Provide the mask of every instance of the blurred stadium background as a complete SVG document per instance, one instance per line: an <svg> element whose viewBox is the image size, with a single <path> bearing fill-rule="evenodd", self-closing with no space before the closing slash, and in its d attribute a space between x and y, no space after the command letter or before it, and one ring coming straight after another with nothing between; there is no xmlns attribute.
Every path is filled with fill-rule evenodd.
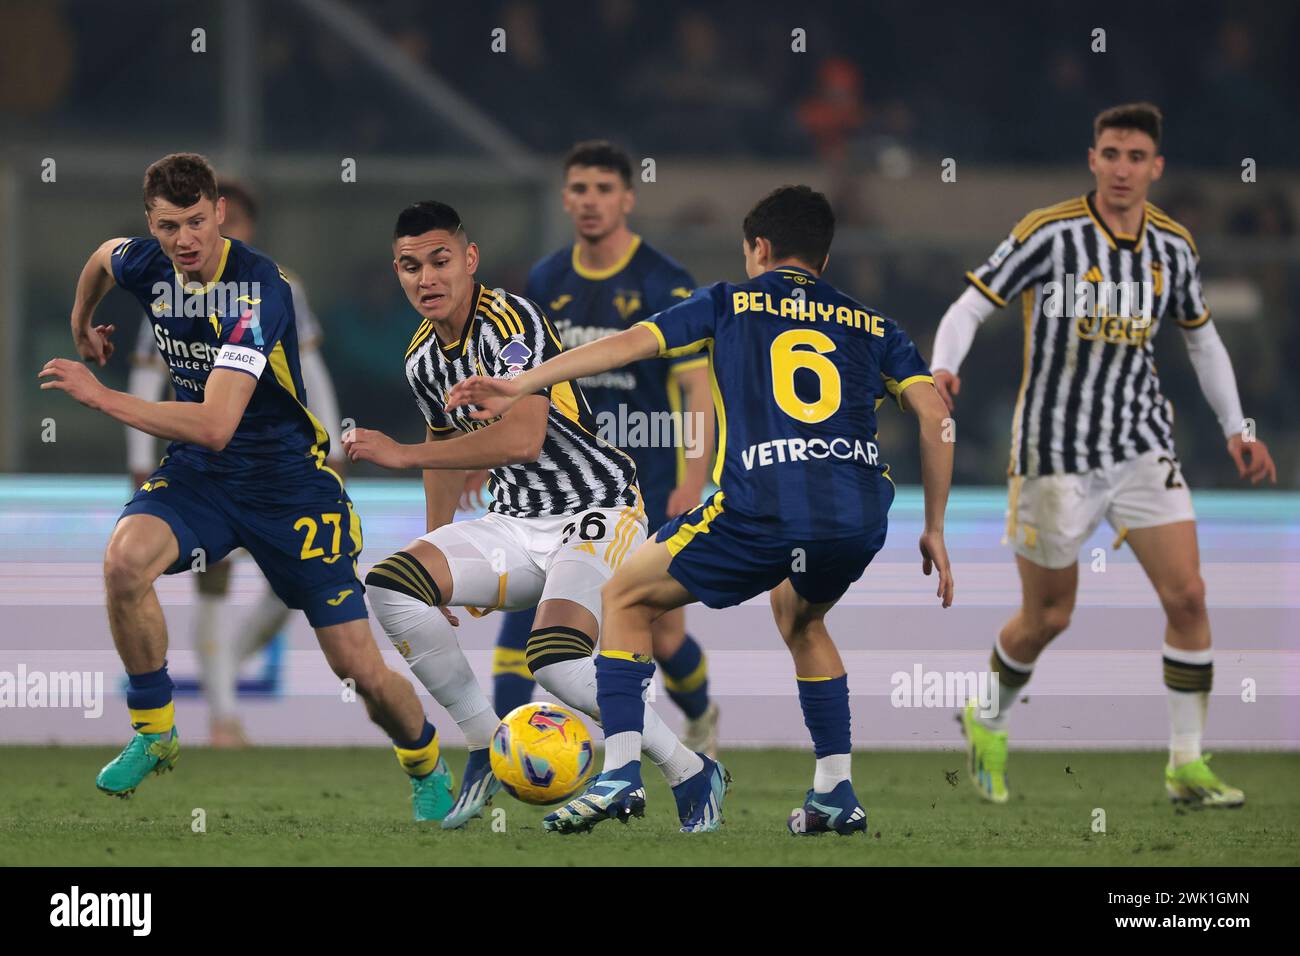
<svg viewBox="0 0 1300 956"><path fill-rule="evenodd" d="M530 264L572 237L559 203L559 158L575 139L607 136L654 165L654 182L641 182L633 227L706 282L741 276L739 220L758 195L783 182L806 182L831 194L840 222L828 277L840 287L902 323L928 356L937 322L970 268L987 256L1024 211L1087 191L1091 116L1112 103L1149 98L1165 109L1167 173L1151 198L1196 234L1209 303L1233 359L1244 403L1279 463L1279 491L1242 490L1174 329L1155 339L1163 386L1177 408L1179 455L1197 497L1219 663L1210 743L1293 748L1300 744L1300 657L1296 644L1300 557L1299 252L1296 211L1300 206L1300 7L1259 2L1154 4L1003 3L998 5L717 3L533 0L442 6L407 0L199 0L189 3L0 0L0 639L0 669L102 669L113 693L120 673L103 618L99 555L128 489L123 430L62 396L37 390L35 373L50 356L72 354L67 318L76 277L89 251L106 237L143 233L138 184L146 164L169 151L197 149L261 196L260 247L301 276L325 328L324 348L344 417L413 441L423 432L398 362L415 322L391 271L389 238L394 214L412 199L438 198L457 206L482 249L485 282L521 291ZM986 323L964 368L952 534L960 607L941 615L915 569L920 495L905 489L896 506L890 544L832 623L849 654L858 743L893 746L954 746L950 713L890 708L890 674L912 668L982 670L990 639L1019 598L1011 555L1000 546L1007 436L1019 371L1020 320L1001 313ZM1110 552L1110 573L1086 576L1073 628L1035 674L1035 707L1017 716L1017 737L1043 746L1162 745L1164 696L1156 653L1163 616L1129 553ZM691 610L691 627L709 652L728 743L804 741L785 654L762 602L724 613ZM376 742L358 707L345 711L304 620L294 622L278 702L250 708L249 728L259 740ZM423 532L419 482L359 466L349 476L368 537L363 565ZM0 740L117 740L123 729L112 700L105 719L85 721L79 712L0 712ZM118 326L118 351L102 378L123 389L140 313L126 296L109 296L97 316ZM191 582L172 578L159 584L173 634L172 672L187 671ZM914 428L885 411L879 436L901 486L917 482ZM496 623L491 617L461 627L472 660L485 674ZM260 582L247 560L237 568L233 604L249 603ZM1258 681L1258 703L1236 704L1244 678ZM793 29L806 30L807 52L791 52ZM940 180L942 160L956 160L956 182ZM356 160L356 183L341 179L344 158ZM1244 159L1257 163L1257 182L1242 182ZM492 52L495 28L505 29L506 52ZM1092 52L1095 28L1105 29L1105 52Z"/></svg>

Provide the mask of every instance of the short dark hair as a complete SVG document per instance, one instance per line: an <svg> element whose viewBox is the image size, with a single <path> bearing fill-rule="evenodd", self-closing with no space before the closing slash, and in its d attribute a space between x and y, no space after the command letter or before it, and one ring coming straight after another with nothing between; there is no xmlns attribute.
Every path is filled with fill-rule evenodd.
<svg viewBox="0 0 1300 956"><path fill-rule="evenodd" d="M565 175L574 166L592 167L611 170L618 172L626 187L632 188L632 163L628 153L608 140L598 139L579 142L572 147L566 156L564 164Z"/></svg>
<svg viewBox="0 0 1300 956"><path fill-rule="evenodd" d="M1105 129L1121 129L1136 130L1149 134L1158 150L1161 142L1163 119L1161 110L1155 105L1149 102L1137 102L1112 107L1102 111L1094 118L1094 145Z"/></svg>
<svg viewBox="0 0 1300 956"><path fill-rule="evenodd" d="M226 199L228 203L232 201L237 203L245 209L250 219L256 222L259 216L259 204L253 192L247 187L237 181L223 181L219 184L218 191L219 196Z"/></svg>
<svg viewBox="0 0 1300 956"><path fill-rule="evenodd" d="M461 218L454 208L444 203L432 200L426 200L413 203L401 211L397 219L393 236L394 240L406 236L417 236L434 230L443 229L453 233L464 227Z"/></svg>
<svg viewBox="0 0 1300 956"><path fill-rule="evenodd" d="M752 247L759 236L771 242L773 256L777 259L793 258L817 270L822 268L829 253L835 230L835 216L826 196L805 185L783 185L763 197L744 218L743 231L746 242Z"/></svg>
<svg viewBox="0 0 1300 956"><path fill-rule="evenodd" d="M180 208L186 208L197 203L202 198L207 198L215 202L218 197L217 179L213 167L205 157L196 153L174 153L165 156L151 164L145 172L143 184L143 196L146 209L150 209L153 200L160 198Z"/></svg>

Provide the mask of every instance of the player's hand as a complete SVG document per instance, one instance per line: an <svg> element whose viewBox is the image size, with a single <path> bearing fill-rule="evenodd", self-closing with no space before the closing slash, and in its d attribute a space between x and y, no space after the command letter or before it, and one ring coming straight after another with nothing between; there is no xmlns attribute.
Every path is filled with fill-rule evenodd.
<svg viewBox="0 0 1300 956"><path fill-rule="evenodd" d="M471 511L483 507L486 503L485 487L490 474L489 470L475 470L467 473L464 487L458 503L459 511Z"/></svg>
<svg viewBox="0 0 1300 956"><path fill-rule="evenodd" d="M91 408L98 408L100 399L108 390L94 375L85 364L68 359L56 358L46 363L37 377L48 379L40 385L40 389L60 389L79 402Z"/></svg>
<svg viewBox="0 0 1300 956"><path fill-rule="evenodd" d="M954 585L948 556L942 532L935 530L926 530L921 536L919 546L922 558L922 569L924 574L930 576L932 568L938 569L939 579L936 596L942 598L942 606L946 608L952 605Z"/></svg>
<svg viewBox="0 0 1300 956"><path fill-rule="evenodd" d="M439 609L444 616L453 627L458 627L460 622L457 616L455 616L449 608L444 606L440 606Z"/></svg>
<svg viewBox="0 0 1300 956"><path fill-rule="evenodd" d="M703 490L703 486L683 483L674 488L666 504L666 514L667 518L673 518L685 513L701 503Z"/></svg>
<svg viewBox="0 0 1300 956"><path fill-rule="evenodd" d="M955 409L955 399L960 390L960 378L949 370L932 370L935 388L951 414Z"/></svg>
<svg viewBox="0 0 1300 956"><path fill-rule="evenodd" d="M502 416L522 394L517 384L510 380L474 375L456 384L449 393L445 411L451 411L462 406L473 405L478 406L477 410L470 413L470 417L477 420L491 420Z"/></svg>
<svg viewBox="0 0 1300 956"><path fill-rule="evenodd" d="M1235 434L1227 441L1227 449L1238 469L1239 477L1250 479L1252 486L1268 477L1273 485L1277 483L1276 466L1265 443L1257 439L1249 442L1244 441L1241 435Z"/></svg>
<svg viewBox="0 0 1300 956"><path fill-rule="evenodd" d="M408 467L404 452L406 447L379 431L361 428L354 428L342 436L343 445L351 462L368 461L386 468L399 469Z"/></svg>
<svg viewBox="0 0 1300 956"><path fill-rule="evenodd" d="M87 362L94 361L100 366L104 366L113 353L115 347L110 338L115 330L115 325L97 325L74 334L74 342L80 357Z"/></svg>

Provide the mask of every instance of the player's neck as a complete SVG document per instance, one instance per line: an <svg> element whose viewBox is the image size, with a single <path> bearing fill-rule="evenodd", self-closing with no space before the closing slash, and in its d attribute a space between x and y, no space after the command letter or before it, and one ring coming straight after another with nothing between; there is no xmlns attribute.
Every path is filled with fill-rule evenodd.
<svg viewBox="0 0 1300 956"><path fill-rule="evenodd" d="M820 275L820 273L804 262L792 257L788 257L769 265L765 271L772 271L783 268L795 268L812 273L815 277Z"/></svg>
<svg viewBox="0 0 1300 956"><path fill-rule="evenodd" d="M579 263L583 268L596 272L606 270L618 263L635 240L636 236L625 223L618 228L594 241L588 240L581 236L577 236L577 251Z"/></svg>
<svg viewBox="0 0 1300 956"><path fill-rule="evenodd" d="M448 345L459 342L463 335L466 324L470 321L473 308L473 302L476 283L472 283L464 301L456 305L446 319L431 319L435 334L441 343Z"/></svg>
<svg viewBox="0 0 1300 956"><path fill-rule="evenodd" d="M1119 209L1109 206L1098 191L1094 196L1094 203L1101 218L1112 234L1116 236L1135 236L1141 226L1145 207L1145 196L1125 209Z"/></svg>

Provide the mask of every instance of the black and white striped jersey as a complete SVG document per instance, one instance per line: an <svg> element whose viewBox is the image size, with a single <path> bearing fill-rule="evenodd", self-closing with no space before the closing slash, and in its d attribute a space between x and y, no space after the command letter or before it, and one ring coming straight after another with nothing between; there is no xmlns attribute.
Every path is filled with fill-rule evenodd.
<svg viewBox="0 0 1300 956"><path fill-rule="evenodd" d="M1091 193L1026 215L984 265L967 274L968 281L998 307L1017 296L1021 296L1024 328L1023 372L1013 419L1009 474L1028 476L1084 472L1131 459L1153 448L1173 452L1172 407L1161 391L1150 344L1163 318L1170 316L1184 329L1208 328L1210 321L1200 282L1198 253L1189 231L1148 202L1136 236L1113 235L1102 221Z"/></svg>
<svg viewBox="0 0 1300 956"><path fill-rule="evenodd" d="M441 343L428 319L421 324L407 348L405 360L406 375L425 420L435 435L472 431L492 424L471 419L472 406L444 412L446 396L455 384L476 374L510 379L563 351L561 340L542 310L528 299L476 284L471 294L472 310L459 342ZM635 465L630 457L597 437L594 417L577 383L563 382L542 392L551 399L546 434L539 458L533 462L498 467L492 470L488 486L493 498L490 511L517 517L565 516L591 508L612 508L633 505L638 499Z"/></svg>

